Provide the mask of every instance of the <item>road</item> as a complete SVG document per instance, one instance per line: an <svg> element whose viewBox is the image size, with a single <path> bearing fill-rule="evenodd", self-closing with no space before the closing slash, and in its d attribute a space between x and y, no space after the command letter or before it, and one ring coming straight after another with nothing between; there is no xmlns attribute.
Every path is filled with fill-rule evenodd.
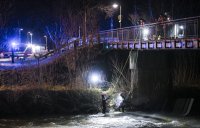
<svg viewBox="0 0 200 128"><path fill-rule="evenodd" d="M15 61L16 62L12 63L11 58L1 58L0 61L0 70L6 70L13 69L21 67L27 66L31 64L35 64L37 62L36 59L32 58L28 58L25 60L19 59L15 59Z"/></svg>
<svg viewBox="0 0 200 128"><path fill-rule="evenodd" d="M38 64L38 60L34 57L31 57L27 58L25 60L19 59L15 59L15 61L16 62L12 63L11 58L0 58L0 70L10 70L20 68L26 67L37 66ZM39 61L40 65L47 64L47 63L52 61L57 58L60 54L54 54L51 56L46 57L48 58L41 58Z"/></svg>

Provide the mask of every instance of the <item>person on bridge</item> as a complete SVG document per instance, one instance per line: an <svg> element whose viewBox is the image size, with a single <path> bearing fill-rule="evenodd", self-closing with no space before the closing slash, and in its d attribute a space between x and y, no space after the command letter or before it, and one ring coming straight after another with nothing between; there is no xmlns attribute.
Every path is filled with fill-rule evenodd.
<svg viewBox="0 0 200 128"><path fill-rule="evenodd" d="M164 21L164 17L161 13L157 21L160 23L163 23Z"/></svg>
<svg viewBox="0 0 200 128"><path fill-rule="evenodd" d="M164 37L165 37L165 24L164 23L165 19L163 15L161 14L160 14L157 21L158 23L157 33L158 35L157 34L158 40L159 40Z"/></svg>

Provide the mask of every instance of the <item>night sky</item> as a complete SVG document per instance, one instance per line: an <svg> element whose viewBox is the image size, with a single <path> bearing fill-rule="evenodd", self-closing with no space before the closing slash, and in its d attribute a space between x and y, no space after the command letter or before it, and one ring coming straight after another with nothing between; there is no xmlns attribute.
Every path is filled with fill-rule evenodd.
<svg viewBox="0 0 200 128"><path fill-rule="evenodd" d="M158 18L159 14L167 12L175 19L179 18L196 16L200 15L200 0L85 0L86 1L93 1L93 5L89 5L92 6L98 4L102 6L108 6L115 2L119 3L122 7L122 13L123 17L122 24L123 27L132 25L128 19L128 15L136 13L140 16L138 17L144 18L148 22L153 22L148 19L154 19ZM28 31L32 31L34 33L35 37L45 33L44 28L53 21L56 20L56 11L60 8L60 4L62 0L14 0L13 5L9 19L7 23L7 27L20 28L18 27L24 28L24 32ZM101 12L99 16L99 20L100 30L110 29L110 19L106 17L105 13ZM70 7L74 9L74 10L83 8L84 4L83 5L84 0L68 0L64 0L67 4L67 8ZM114 26L116 28L120 26L117 20L117 16L119 15L119 11L117 11L113 14Z"/></svg>
<svg viewBox="0 0 200 128"><path fill-rule="evenodd" d="M125 27L128 21L125 21L127 15L132 13L132 14L136 11L141 17L146 14L146 17L151 16L150 11L151 9L153 18L157 18L160 13L168 12L172 15L173 15L174 19L185 17L196 16L200 14L200 1L198 0L120 0L96 0L97 2L95 3L100 3L105 5L106 6L115 2L117 2L121 4L122 8L122 15L124 15L124 19L125 25ZM46 24L48 24L53 17L53 16L56 6L59 8L59 2L62 0L16 0L14 6L14 10L12 20L15 23L12 23L14 26L17 25L24 27L25 27L32 29L36 29L33 27L41 27ZM68 4L68 6L72 6L76 3L78 8L79 8L78 4L83 4L78 0L66 0ZM151 8L149 8L149 3L151 3ZM116 13L114 16L117 15Z"/></svg>

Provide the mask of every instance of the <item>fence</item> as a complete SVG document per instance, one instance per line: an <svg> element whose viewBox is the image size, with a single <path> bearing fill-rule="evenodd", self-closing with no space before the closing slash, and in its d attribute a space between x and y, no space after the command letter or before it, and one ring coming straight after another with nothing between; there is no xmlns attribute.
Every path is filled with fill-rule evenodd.
<svg viewBox="0 0 200 128"><path fill-rule="evenodd" d="M144 48L175 48L199 48L199 35L200 25L199 27L200 20L200 16L196 17L193 17L181 19L162 22L153 23L149 24L134 26L123 28L110 30L102 31L99 33L100 37L100 42L103 43L107 43L108 45L109 46L114 48L118 47L137 48L141 49Z"/></svg>

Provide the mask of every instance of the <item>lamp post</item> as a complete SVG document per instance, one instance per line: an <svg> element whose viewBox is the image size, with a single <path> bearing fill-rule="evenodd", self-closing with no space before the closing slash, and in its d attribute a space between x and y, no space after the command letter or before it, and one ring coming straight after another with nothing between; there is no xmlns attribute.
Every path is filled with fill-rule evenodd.
<svg viewBox="0 0 200 128"><path fill-rule="evenodd" d="M122 17L121 12L122 14L121 9L121 5L116 4L115 2L112 6L112 7L116 9L116 7L117 9L119 5L120 12L120 14L118 18L119 19L120 27L121 28L122 21Z"/></svg>
<svg viewBox="0 0 200 128"><path fill-rule="evenodd" d="M31 39L31 46L32 44L32 35L34 34L30 33Z"/></svg>
<svg viewBox="0 0 200 128"><path fill-rule="evenodd" d="M80 41L81 35L81 27L79 25L79 35L78 36Z"/></svg>
<svg viewBox="0 0 200 128"><path fill-rule="evenodd" d="M14 63L14 49L16 45L15 41L14 43L13 41L11 45L12 45L12 53L11 57L12 59L12 63Z"/></svg>
<svg viewBox="0 0 200 128"><path fill-rule="evenodd" d="M113 16L110 17L111 22L110 25L110 29L113 30Z"/></svg>
<svg viewBox="0 0 200 128"><path fill-rule="evenodd" d="M87 7L86 3L87 5L86 0L83 0L84 10L84 14L83 27L83 33L82 46L85 46L86 44L86 36L87 38L86 34L87 30L86 31L87 27L87 9L86 5Z"/></svg>
<svg viewBox="0 0 200 128"><path fill-rule="evenodd" d="M46 45L45 46L45 50L48 50L47 41L47 37L48 36L44 35Z"/></svg>
<svg viewBox="0 0 200 128"><path fill-rule="evenodd" d="M19 30L19 43L21 43L21 31L23 31L23 29L21 27Z"/></svg>
<svg viewBox="0 0 200 128"><path fill-rule="evenodd" d="M28 33L30 36L30 40L31 42L30 42L32 46L32 40L33 33L29 32Z"/></svg>
<svg viewBox="0 0 200 128"><path fill-rule="evenodd" d="M29 33L31 32L27 32L27 38L26 36L27 44L31 43L29 41Z"/></svg>
<svg viewBox="0 0 200 128"><path fill-rule="evenodd" d="M120 7L120 15L119 17L120 29L122 24L122 19L121 8L121 4Z"/></svg>

